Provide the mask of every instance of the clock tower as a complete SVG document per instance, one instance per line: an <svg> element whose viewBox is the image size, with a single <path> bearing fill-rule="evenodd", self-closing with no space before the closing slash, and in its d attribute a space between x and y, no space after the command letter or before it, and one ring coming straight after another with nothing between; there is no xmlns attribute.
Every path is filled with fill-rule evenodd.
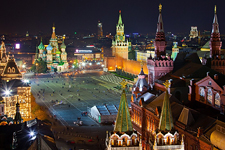
<svg viewBox="0 0 225 150"><path fill-rule="evenodd" d="M128 40L125 40L124 28L124 24L122 22L121 11L119 11L119 18L118 23L116 27L116 33L115 38L112 42L112 50L113 56L119 57L121 58L128 59Z"/></svg>

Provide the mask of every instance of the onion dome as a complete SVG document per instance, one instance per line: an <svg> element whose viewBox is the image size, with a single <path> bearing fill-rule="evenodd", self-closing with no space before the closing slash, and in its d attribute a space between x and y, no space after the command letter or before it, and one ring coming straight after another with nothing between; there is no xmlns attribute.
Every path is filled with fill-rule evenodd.
<svg viewBox="0 0 225 150"><path fill-rule="evenodd" d="M54 48L49 44L46 49L48 50L52 50Z"/></svg>
<svg viewBox="0 0 225 150"><path fill-rule="evenodd" d="M39 50L44 50L45 48L42 42L42 40L40 44L38 47Z"/></svg>
<svg viewBox="0 0 225 150"><path fill-rule="evenodd" d="M57 48L56 54L61 54L61 50L60 52Z"/></svg>
<svg viewBox="0 0 225 150"><path fill-rule="evenodd" d="M66 48L66 46L64 42L64 40L60 47L64 49Z"/></svg>

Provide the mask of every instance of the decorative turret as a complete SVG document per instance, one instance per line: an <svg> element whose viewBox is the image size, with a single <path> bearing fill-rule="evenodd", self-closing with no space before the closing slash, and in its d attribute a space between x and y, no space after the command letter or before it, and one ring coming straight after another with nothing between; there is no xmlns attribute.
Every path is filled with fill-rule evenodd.
<svg viewBox="0 0 225 150"><path fill-rule="evenodd" d="M179 138L179 133L173 129L174 127L172 113L170 105L168 89L170 86L170 84L168 80L164 83L166 90L164 97L163 106L162 104L162 109L160 117L159 127L156 131L156 134L154 139L154 143L153 150L160 150L158 149L169 150L173 149L180 150L184 150L184 145L183 138L182 139L181 141ZM181 136L183 137L183 135Z"/></svg>
<svg viewBox="0 0 225 150"><path fill-rule="evenodd" d="M39 50L44 50L45 48L42 42L42 38L41 37L41 42L39 46L38 47Z"/></svg>
<svg viewBox="0 0 225 150"><path fill-rule="evenodd" d="M41 37L41 42L39 46L38 45L39 53L38 59L39 58L41 58L42 60L43 56L43 52L45 49L45 48L42 42L42 38Z"/></svg>
<svg viewBox="0 0 225 150"><path fill-rule="evenodd" d="M64 38L63 41L60 47L62 47L60 48L65 50L66 48L66 46L64 42Z"/></svg>
<svg viewBox="0 0 225 150"><path fill-rule="evenodd" d="M165 55L165 50L166 46L165 35L163 25L162 15L161 13L162 9L162 5L160 3L159 8L159 13L157 27L156 35L154 43L155 49L155 54L156 54L158 58L162 55Z"/></svg>
<svg viewBox="0 0 225 150"><path fill-rule="evenodd" d="M55 26L53 22L52 33L51 39L56 39L57 38L55 34Z"/></svg>
<svg viewBox="0 0 225 150"><path fill-rule="evenodd" d="M172 131L170 130L174 127L173 122L173 120L170 104L168 90L169 86L170 88L170 83L167 79L165 83L162 83L165 85L166 91L164 98L162 109L161 116L160 114L159 130L162 131Z"/></svg>
<svg viewBox="0 0 225 150"><path fill-rule="evenodd" d="M114 132L109 133L107 132L106 138L106 142L107 150L121 149L132 150L142 150L142 149L141 138L139 142L137 133L133 131L133 127L131 121L130 113L129 111L128 104L126 96L125 90L127 83L124 79L120 84L122 85L122 93L116 121L115 125ZM109 138L107 137L110 136Z"/></svg>
<svg viewBox="0 0 225 150"><path fill-rule="evenodd" d="M7 61L7 57L5 44L2 40L1 49L1 63L6 63Z"/></svg>
<svg viewBox="0 0 225 150"><path fill-rule="evenodd" d="M125 90L127 83L127 81L126 83L124 79L121 83L122 87L122 93L119 107L117 117L115 126L114 131L117 132L121 132L119 133L124 132L133 131L133 130L130 114L127 100Z"/></svg>
<svg viewBox="0 0 225 150"><path fill-rule="evenodd" d="M121 13L121 9L119 12L119 16L118 25L123 25L122 20Z"/></svg>
<svg viewBox="0 0 225 150"><path fill-rule="evenodd" d="M214 56L219 55L221 54L221 50L222 42L220 37L219 26L217 16L216 10L216 6L215 4L214 14L214 18L212 26L212 31L210 40L209 44L210 48L210 57L212 58Z"/></svg>
<svg viewBox="0 0 225 150"><path fill-rule="evenodd" d="M136 83L133 87L132 89L132 93L135 94L135 95L137 99L138 93L143 93L149 89L150 87L147 82L146 79L146 75L144 74L143 67L143 62L141 62L141 70L138 76L138 79Z"/></svg>
<svg viewBox="0 0 225 150"><path fill-rule="evenodd" d="M23 122L20 112L20 108L19 110L20 104L18 103L18 99L16 105L16 114L14 120L14 124L18 124L22 123L22 120Z"/></svg>
<svg viewBox="0 0 225 150"><path fill-rule="evenodd" d="M49 44L46 49L49 51L51 51L53 49L51 45Z"/></svg>

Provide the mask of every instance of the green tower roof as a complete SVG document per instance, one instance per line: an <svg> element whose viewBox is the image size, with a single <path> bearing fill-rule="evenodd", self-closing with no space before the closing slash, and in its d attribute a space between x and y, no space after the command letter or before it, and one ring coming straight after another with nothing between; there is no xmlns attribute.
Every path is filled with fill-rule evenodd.
<svg viewBox="0 0 225 150"><path fill-rule="evenodd" d="M128 105L128 104L125 91L125 87L127 83L124 81L120 84L123 86L123 90L122 93L119 107L117 116L116 123L114 129L115 132L122 132L133 131L133 127L132 124L129 110Z"/></svg>
<svg viewBox="0 0 225 150"><path fill-rule="evenodd" d="M38 47L39 50L44 50L45 48L42 42L42 38L41 41L41 42L39 46Z"/></svg>
<svg viewBox="0 0 225 150"><path fill-rule="evenodd" d="M56 54L61 54L61 50L60 52L57 48Z"/></svg>
<svg viewBox="0 0 225 150"><path fill-rule="evenodd" d="M66 47L65 42L64 44L64 39L60 47L65 49Z"/></svg>
<svg viewBox="0 0 225 150"><path fill-rule="evenodd" d="M124 23L122 23L121 10L119 12L119 16L118 25L122 25Z"/></svg>
<svg viewBox="0 0 225 150"><path fill-rule="evenodd" d="M167 88L169 88L170 84L168 80L164 83L164 84L166 88L166 92L164 98L162 109L161 116L160 114L159 130L162 131L172 131L170 130L174 127L173 123L173 119L170 105L169 96Z"/></svg>

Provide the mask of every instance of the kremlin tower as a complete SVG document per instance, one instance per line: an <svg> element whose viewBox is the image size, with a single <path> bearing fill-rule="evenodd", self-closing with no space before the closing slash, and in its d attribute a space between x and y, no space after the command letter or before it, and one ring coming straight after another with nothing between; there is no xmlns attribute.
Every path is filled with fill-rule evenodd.
<svg viewBox="0 0 225 150"><path fill-rule="evenodd" d="M222 42L220 37L219 26L217 16L216 10L216 6L215 5L214 13L214 17L213 21L212 28L211 36L209 44L210 48L210 58L212 59L208 59L209 63L211 63L211 69L212 69L219 72L223 74L225 74L225 66L223 65L224 59L224 57L222 60L221 55L221 50ZM205 61L204 59L203 62Z"/></svg>
<svg viewBox="0 0 225 150"><path fill-rule="evenodd" d="M158 19L156 35L154 44L155 48L155 56L153 59L151 56L147 59L148 75L148 83L149 83L151 87L153 87L155 80L159 79L160 77L165 75L169 72L173 70L173 61L170 57L166 58L166 46L165 35L163 27L163 23L161 11L162 11L162 6L160 3L159 8L159 15Z"/></svg>
<svg viewBox="0 0 225 150"><path fill-rule="evenodd" d="M213 19L212 29L211 36L209 44L210 48L210 56L211 58L215 56L219 56L221 54L221 50L222 42L220 36L219 27L216 11L216 7L215 5L214 16L214 21Z"/></svg>
<svg viewBox="0 0 225 150"><path fill-rule="evenodd" d="M123 24L121 15L121 11L119 11L119 18L118 23L116 27L116 33L115 38L112 42L112 55L118 57L126 59L128 59L128 40L125 40L124 28L124 24Z"/></svg>
<svg viewBox="0 0 225 150"><path fill-rule="evenodd" d="M137 133L136 134L133 130L133 126L131 120L130 113L127 100L125 91L126 85L127 84L124 79L121 83L122 87L122 93L119 107L115 124L114 131L110 133L107 132L106 138L106 142L107 150L142 150L141 138L138 142L138 138Z"/></svg>

